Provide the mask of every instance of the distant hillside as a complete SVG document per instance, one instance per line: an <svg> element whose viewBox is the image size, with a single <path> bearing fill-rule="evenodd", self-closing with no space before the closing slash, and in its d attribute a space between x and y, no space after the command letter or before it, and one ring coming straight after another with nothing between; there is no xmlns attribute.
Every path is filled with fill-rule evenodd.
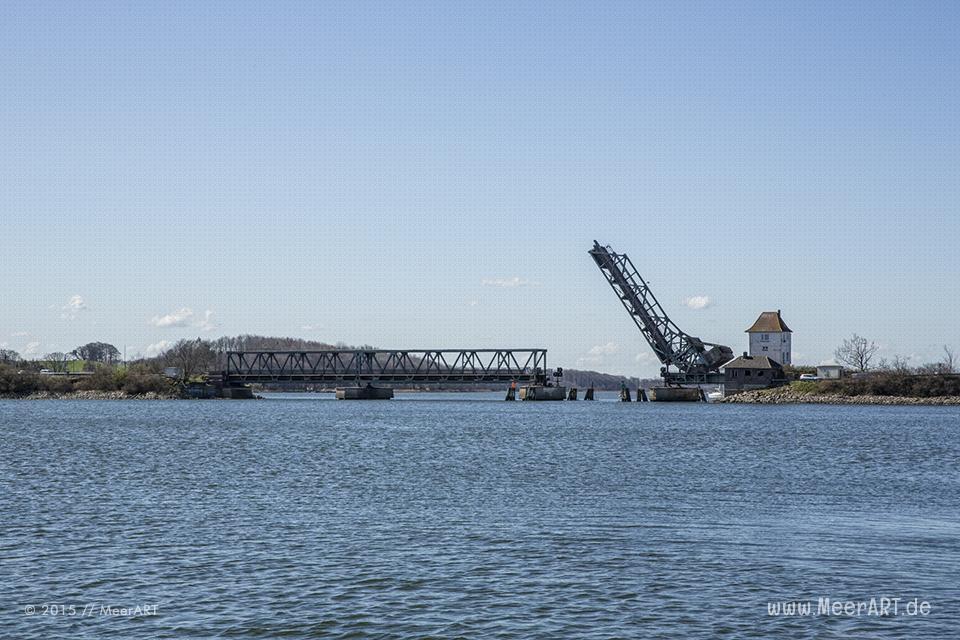
<svg viewBox="0 0 960 640"><path fill-rule="evenodd" d="M632 377L626 377L586 370L564 369L563 373L562 382L563 386L585 389L592 387L596 389L609 390L619 390L622 382L626 383L628 387L635 389L641 382L640 378Z"/></svg>

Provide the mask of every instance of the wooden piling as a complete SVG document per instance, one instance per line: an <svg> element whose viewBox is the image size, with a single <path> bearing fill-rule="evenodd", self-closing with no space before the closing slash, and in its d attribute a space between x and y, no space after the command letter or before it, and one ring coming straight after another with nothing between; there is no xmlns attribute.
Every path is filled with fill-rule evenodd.
<svg viewBox="0 0 960 640"><path fill-rule="evenodd" d="M594 388L590 387L585 392L584 400L594 401Z"/></svg>
<svg viewBox="0 0 960 640"><path fill-rule="evenodd" d="M578 396L577 388L571 387L568 392L568 396L567 399L570 400L577 400L577 394Z"/></svg>

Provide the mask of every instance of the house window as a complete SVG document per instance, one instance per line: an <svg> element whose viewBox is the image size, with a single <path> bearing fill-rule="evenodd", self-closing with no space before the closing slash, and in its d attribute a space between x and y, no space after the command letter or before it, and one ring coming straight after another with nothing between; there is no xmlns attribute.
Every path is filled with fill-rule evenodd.
<svg viewBox="0 0 960 640"><path fill-rule="evenodd" d="M768 351L768 347L767 346L763 346L762 349L762 351Z"/></svg>
<svg viewBox="0 0 960 640"><path fill-rule="evenodd" d="M751 376L752 373L751 370L747 369L749 370L745 370L745 377L747 377Z"/></svg>
<svg viewBox="0 0 960 640"><path fill-rule="evenodd" d="M769 334L762 334L761 337L761 341L769 341Z"/></svg>
<svg viewBox="0 0 960 640"><path fill-rule="evenodd" d="M738 376L738 372L737 370L733 370L729 373L731 373L731 378L737 378Z"/></svg>

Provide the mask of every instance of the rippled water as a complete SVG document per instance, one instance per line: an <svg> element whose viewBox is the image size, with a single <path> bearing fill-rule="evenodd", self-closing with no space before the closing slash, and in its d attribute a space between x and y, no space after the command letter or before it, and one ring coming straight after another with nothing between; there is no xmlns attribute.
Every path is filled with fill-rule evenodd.
<svg viewBox="0 0 960 640"><path fill-rule="evenodd" d="M503 403L490 396L415 396L375 403L280 399L255 402L0 401L0 607L0 638L170 637L440 637L501 638L565 637L852 637L887 638L958 637L960 621L960 412L956 408L784 407L595 403ZM813 615L808 617L769 616L768 601L864 600L882 596L903 598L898 617ZM132 607L156 604L156 615L104 615L99 607ZM916 596L933 607L927 616L904 616L903 606ZM52 604L76 607L58 616L41 608Z"/></svg>

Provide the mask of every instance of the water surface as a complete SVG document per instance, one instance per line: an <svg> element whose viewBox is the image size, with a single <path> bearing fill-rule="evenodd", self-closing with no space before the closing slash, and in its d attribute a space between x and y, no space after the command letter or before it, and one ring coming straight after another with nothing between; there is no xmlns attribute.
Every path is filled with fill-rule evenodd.
<svg viewBox="0 0 960 640"><path fill-rule="evenodd" d="M624 404L613 402L503 403L500 395L408 395L389 402L334 402L308 396L254 401L0 401L0 604L0 638L346 637L591 638L653 637L914 638L955 636L960 625L960 411L956 408ZM929 601L933 610L927 616L770 616L768 602L829 599L857 601L886 596ZM99 606L131 607L156 604L156 615L101 616ZM75 605L75 615L25 614L25 606ZM85 605L97 605L97 615L80 615Z"/></svg>

